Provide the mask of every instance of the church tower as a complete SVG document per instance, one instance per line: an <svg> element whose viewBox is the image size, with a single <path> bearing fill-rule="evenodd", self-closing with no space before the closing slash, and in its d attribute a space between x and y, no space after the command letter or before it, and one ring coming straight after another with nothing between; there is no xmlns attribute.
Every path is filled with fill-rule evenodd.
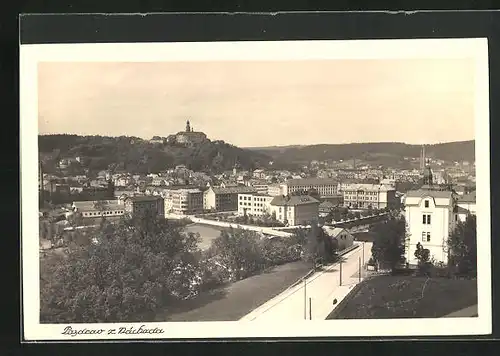
<svg viewBox="0 0 500 356"><path fill-rule="evenodd" d="M191 121L187 120L186 125L186 132L191 132L191 129L190 122Z"/></svg>

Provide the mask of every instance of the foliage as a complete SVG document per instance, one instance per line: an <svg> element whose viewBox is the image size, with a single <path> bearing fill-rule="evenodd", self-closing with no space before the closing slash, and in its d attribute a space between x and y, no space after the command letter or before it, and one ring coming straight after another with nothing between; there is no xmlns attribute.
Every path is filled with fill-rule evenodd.
<svg viewBox="0 0 500 356"><path fill-rule="evenodd" d="M304 229L298 229L295 233L295 238L299 245L303 246L303 260L313 262L316 264L324 264L332 262L336 259L337 246L328 234L317 224L312 224L310 229L308 231Z"/></svg>
<svg viewBox="0 0 500 356"><path fill-rule="evenodd" d="M430 260L430 250L423 247L420 242L418 242L416 248L416 250L414 254L418 261L419 274L423 275L429 275L432 264Z"/></svg>
<svg viewBox="0 0 500 356"><path fill-rule="evenodd" d="M46 172L53 171L57 160L64 157L84 157L84 167L94 172L110 168L124 170L137 173L157 172L183 164L192 170L199 171L215 172L219 173L233 168L235 162L238 162L242 169L252 169L258 166L265 166L271 158L261 153L239 148L222 141L207 141L191 147L171 145L162 145L154 144L136 137L113 137L66 135L39 135L39 150L43 153L52 153L51 160L46 160Z"/></svg>
<svg viewBox="0 0 500 356"><path fill-rule="evenodd" d="M176 301L196 296L200 288L202 274L196 259L198 237L192 234L184 234L177 224L148 215L141 219L124 219L115 225L107 224L97 231L95 237L98 242L82 248L77 246L68 250L67 258L55 267L49 280L44 281L41 291L41 322L111 322L136 320L141 315L147 315Z"/></svg>
<svg viewBox="0 0 500 356"><path fill-rule="evenodd" d="M476 215L468 215L465 222L459 222L447 242L449 255L449 264L457 269L457 272L462 275L476 276L477 272L477 240L476 219Z"/></svg>
<svg viewBox="0 0 500 356"><path fill-rule="evenodd" d="M384 268L387 267L393 270L401 263L404 261L405 242L406 234L406 224L403 216L389 215L388 219L378 224L374 225L372 232L374 233L375 237L372 248L372 255L374 260Z"/></svg>
<svg viewBox="0 0 500 356"><path fill-rule="evenodd" d="M216 258L222 266L228 270L229 274L228 279L232 281L243 279L254 274L262 269L264 265L264 259L260 241L260 236L255 232L246 230L230 228L221 232L220 236L213 240L207 254L209 258Z"/></svg>
<svg viewBox="0 0 500 356"><path fill-rule="evenodd" d="M258 151L271 156L276 161L274 165L279 166L283 163L298 162L309 162L313 160L325 161L326 160L348 160L357 157L363 157L365 161L379 162L381 164L397 164L402 166L409 163L403 157L419 157L421 146L395 142L388 142L386 143L363 143L341 144L325 144L304 146L278 147L261 148ZM449 161L474 161L475 153L474 141L464 141L460 142L454 142L431 145L426 145L426 152L430 156Z"/></svg>

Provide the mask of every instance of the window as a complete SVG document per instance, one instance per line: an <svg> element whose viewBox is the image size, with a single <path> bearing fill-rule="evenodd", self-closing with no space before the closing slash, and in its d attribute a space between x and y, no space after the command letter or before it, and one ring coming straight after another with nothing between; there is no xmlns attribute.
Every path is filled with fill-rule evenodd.
<svg viewBox="0 0 500 356"><path fill-rule="evenodd" d="M429 201L427 200L425 200L424 203L425 208L428 208L429 206Z"/></svg>
<svg viewBox="0 0 500 356"><path fill-rule="evenodd" d="M425 224L430 225L431 223L431 215L429 214L423 214L422 217L422 223Z"/></svg>
<svg viewBox="0 0 500 356"><path fill-rule="evenodd" d="M430 232L422 232L422 242L430 242Z"/></svg>
<svg viewBox="0 0 500 356"><path fill-rule="evenodd" d="M458 221L458 216L459 215L455 214L455 221Z"/></svg>

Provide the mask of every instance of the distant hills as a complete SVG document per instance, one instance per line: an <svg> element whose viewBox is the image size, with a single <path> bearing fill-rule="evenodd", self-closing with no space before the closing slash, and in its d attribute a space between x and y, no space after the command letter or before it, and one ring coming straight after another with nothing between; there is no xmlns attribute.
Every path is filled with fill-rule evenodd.
<svg viewBox="0 0 500 356"><path fill-rule="evenodd" d="M404 161L404 157L420 157L421 146L395 142L388 142L386 143L361 143L339 144L325 144L301 146L267 147L251 148L249 149L270 156L278 163L285 162L289 163L294 162L309 162L313 160L325 161L326 160L349 160L354 158L365 161ZM463 141L426 145L426 156L447 161L475 161L475 140Z"/></svg>
<svg viewBox="0 0 500 356"><path fill-rule="evenodd" d="M92 171L111 169L141 173L158 172L180 165L184 165L193 170L217 173L232 169L236 163L243 169L254 169L267 166L272 157L264 153L242 149L222 141L209 141L193 146L186 146L175 144L158 144L136 137L81 136L77 135L60 134L58 135L38 135L38 142L40 155L46 167L46 171L56 167L59 159L71 157L81 157L82 164L73 164L77 166L82 166Z"/></svg>
<svg viewBox="0 0 500 356"><path fill-rule="evenodd" d="M40 155L48 171L56 169L59 158L81 157L81 163L75 164L76 171L86 168L92 171L111 169L142 173L162 171L180 165L185 165L192 170L210 173L218 173L232 169L236 163L240 169L249 170L268 167L271 160L274 168L291 169L314 160L323 161L355 160L360 163L369 163L373 165L385 165L406 167L410 164L405 157L419 157L421 146L402 143L372 143L326 144L302 146L295 145L279 147L240 148L223 141L208 141L191 147L174 144L158 144L136 137L81 136L77 135L61 134L57 135L39 135L38 140ZM449 161L475 161L475 141L454 142L426 145L426 156Z"/></svg>

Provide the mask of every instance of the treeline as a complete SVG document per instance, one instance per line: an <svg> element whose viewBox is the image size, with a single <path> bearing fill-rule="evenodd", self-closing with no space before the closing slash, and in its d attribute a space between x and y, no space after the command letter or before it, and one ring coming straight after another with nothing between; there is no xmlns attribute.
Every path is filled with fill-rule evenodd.
<svg viewBox="0 0 500 356"><path fill-rule="evenodd" d="M122 136L118 137L66 135L39 135L39 151L47 158L43 161L47 167L46 171L56 170L58 159L69 157L81 157L81 164L73 162L68 169L78 170L76 166L82 166L92 171L105 170L109 168L138 173L158 172L180 165L185 165L192 170L216 173L232 169L236 163L243 169L253 169L266 166L270 159L267 155L239 148L222 141L208 141L192 147L177 145L160 145L135 137Z"/></svg>
<svg viewBox="0 0 500 356"><path fill-rule="evenodd" d="M278 147L260 148L255 150L270 155L278 162L308 162L314 160L337 160L362 159L366 161L375 160L391 159L395 159L403 161L403 157L420 157L421 146L395 142L389 142L387 143L362 143L340 144L327 144L282 148ZM475 161L475 140L435 144L426 146L426 156L449 161Z"/></svg>
<svg viewBox="0 0 500 356"><path fill-rule="evenodd" d="M300 230L291 238L261 238L257 232L237 229L224 230L207 251L200 251L198 247L200 236L184 232L182 223L146 215L139 218L123 219L115 225L101 221L101 226L92 232L72 234L65 258L57 260L41 260L40 292L41 310L41 323L60 323L81 322L92 323L154 320L155 315L177 305L185 300L196 298L199 294L227 283L243 279L277 265L302 259L317 263L328 263L336 258L336 245L319 226L308 231Z"/></svg>

